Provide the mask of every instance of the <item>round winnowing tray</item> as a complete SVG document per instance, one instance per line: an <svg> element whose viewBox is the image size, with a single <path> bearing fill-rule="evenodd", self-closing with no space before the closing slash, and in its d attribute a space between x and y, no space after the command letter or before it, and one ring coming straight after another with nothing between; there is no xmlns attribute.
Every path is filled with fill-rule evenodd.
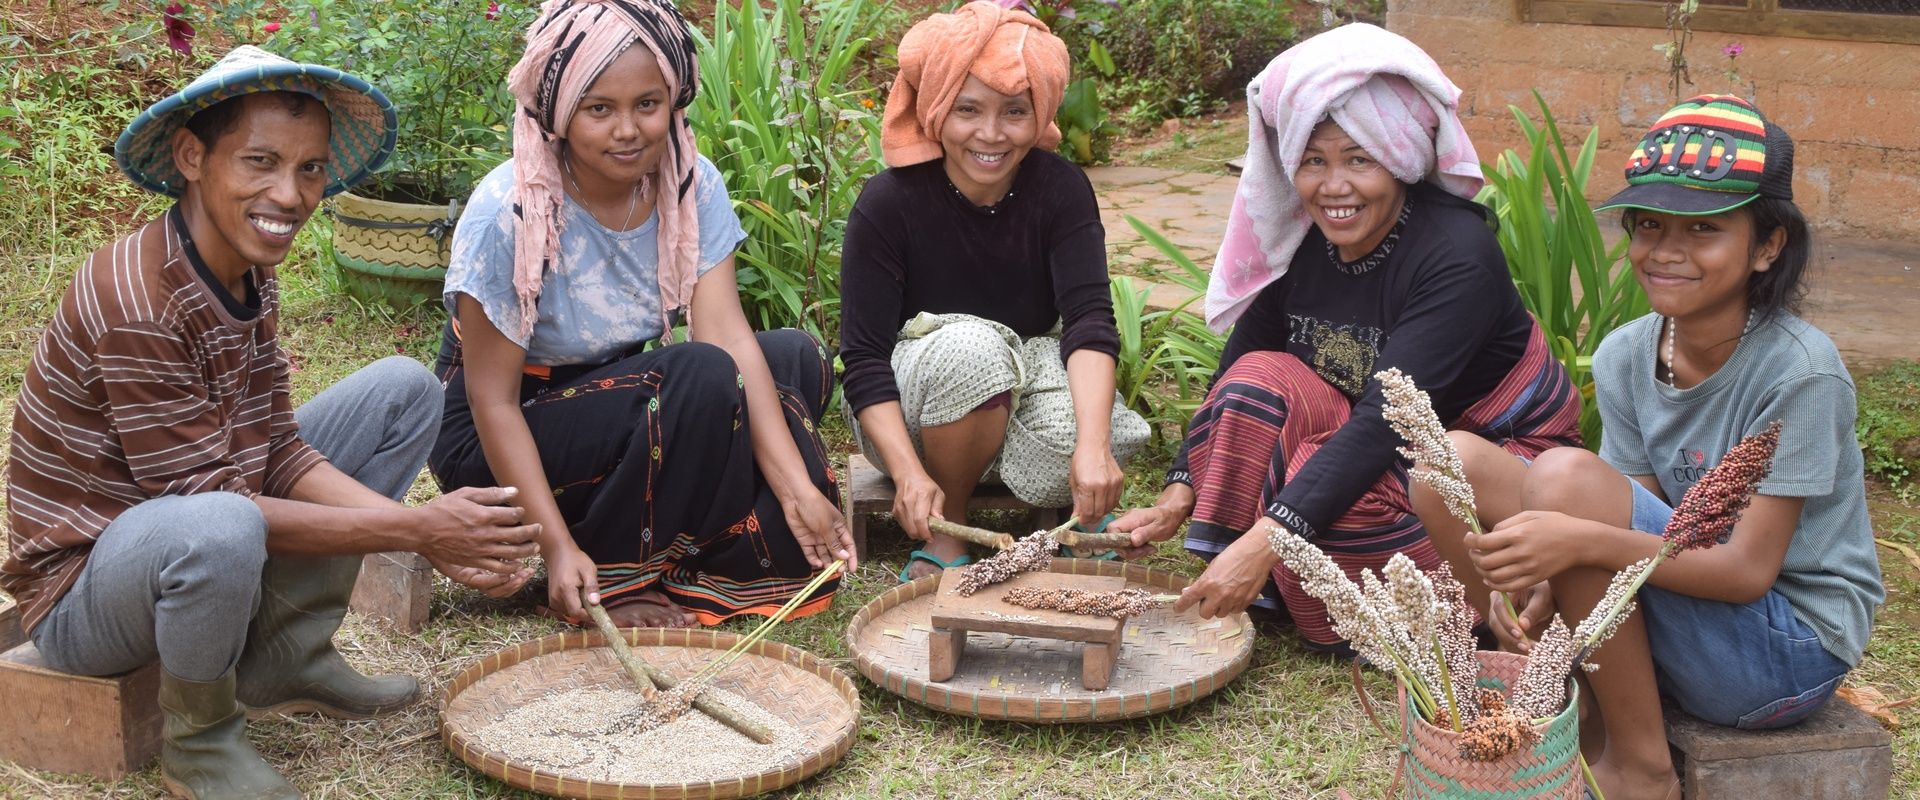
<svg viewBox="0 0 1920 800"><path fill-rule="evenodd" d="M649 784L589 780L540 770L477 743L472 734L525 703L560 688L625 683L627 679L597 632L576 631L550 636L502 650L457 674L448 686L443 707L442 735L449 748L465 763L512 786L556 796L582 798L681 798L714 800L752 796L791 785L816 774L844 756L855 738L859 700L852 678L801 649L762 639L715 679L713 686L746 698L807 734L805 757L764 772L695 783ZM686 676L733 645L740 637L730 633L684 629L623 629L636 654L670 675Z"/></svg>
<svg viewBox="0 0 1920 800"><path fill-rule="evenodd" d="M882 688L933 709L971 717L1053 723L1116 720L1158 713L1189 704L1221 688L1244 671L1250 661L1254 629L1245 613L1207 621L1192 610L1176 614L1169 605L1127 620L1123 628L1122 647L1109 687L1096 692L1080 685L1080 643L973 631L956 675L940 683L927 681L930 610L940 577L936 574L896 587L867 604L849 623L847 638L859 672ZM1183 577L1133 564L1083 559L1054 559L1051 572L1123 576L1133 588L1175 593L1191 582Z"/></svg>

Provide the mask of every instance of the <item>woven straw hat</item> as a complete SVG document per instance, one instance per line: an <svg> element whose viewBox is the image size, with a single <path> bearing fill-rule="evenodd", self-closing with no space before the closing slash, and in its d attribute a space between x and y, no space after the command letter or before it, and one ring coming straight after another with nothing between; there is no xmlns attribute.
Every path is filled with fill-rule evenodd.
<svg viewBox="0 0 1920 800"><path fill-rule="evenodd" d="M116 141L115 156L120 168L141 187L177 198L184 193L185 182L172 160L171 138L193 115L227 99L256 92L289 91L310 95L324 102L332 121L326 196L342 192L369 176L392 154L396 141L396 111L386 96L366 81L326 66L297 63L250 45L235 48L183 90L152 105L133 120Z"/></svg>

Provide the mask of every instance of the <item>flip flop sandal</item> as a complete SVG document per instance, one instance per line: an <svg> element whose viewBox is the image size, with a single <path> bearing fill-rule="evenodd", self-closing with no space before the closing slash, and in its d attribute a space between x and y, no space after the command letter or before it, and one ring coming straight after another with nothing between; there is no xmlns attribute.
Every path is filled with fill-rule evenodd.
<svg viewBox="0 0 1920 800"><path fill-rule="evenodd" d="M907 562L903 567L898 576L900 583L910 583L909 570L915 560L924 561L940 566L942 570L960 567L974 562L971 555L965 554L956 557L950 561L944 561L937 556L922 549L915 549L909 555Z"/></svg>

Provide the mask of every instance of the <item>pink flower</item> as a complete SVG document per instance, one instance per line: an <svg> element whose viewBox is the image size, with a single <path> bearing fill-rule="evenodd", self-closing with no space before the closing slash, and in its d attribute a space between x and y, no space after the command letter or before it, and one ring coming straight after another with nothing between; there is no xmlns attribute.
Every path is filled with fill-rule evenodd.
<svg viewBox="0 0 1920 800"><path fill-rule="evenodd" d="M166 36L168 47L183 55L192 55L192 40L195 35L195 30L184 18L185 8L180 2L174 2L166 6L163 18L163 26Z"/></svg>
<svg viewBox="0 0 1920 800"><path fill-rule="evenodd" d="M278 32L282 26L277 22L269 22L263 26L263 31L269 35Z"/></svg>
<svg viewBox="0 0 1920 800"><path fill-rule="evenodd" d="M501 9L498 0L490 0L488 7L485 13L485 19L490 21L498 19Z"/></svg>
<svg viewBox="0 0 1920 800"><path fill-rule="evenodd" d="M1731 42L1723 47L1723 53L1731 59L1740 55L1744 52L1744 46L1739 42Z"/></svg>

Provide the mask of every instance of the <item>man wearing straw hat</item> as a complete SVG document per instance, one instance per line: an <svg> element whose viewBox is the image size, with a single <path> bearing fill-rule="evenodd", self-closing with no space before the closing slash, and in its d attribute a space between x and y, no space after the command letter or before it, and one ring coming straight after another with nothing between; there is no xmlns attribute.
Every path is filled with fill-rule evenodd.
<svg viewBox="0 0 1920 800"><path fill-rule="evenodd" d="M7 479L8 559L0 569L0 587L17 598L26 627L49 665L68 672L105 676L161 661L162 775L170 791L192 798L300 797L243 737L247 714L314 712L353 719L393 712L418 698L411 676L365 677L349 667L332 645L364 552L418 551L455 580L495 593L513 592L529 575L516 560L533 554L535 526L523 525L506 489L468 488L413 509L398 502L415 479L435 438L442 404L439 384L422 365L400 356L378 361L319 394L295 413L289 398L289 359L277 344L277 271L318 202L368 176L393 148L395 113L387 98L364 81L323 66L297 64L252 47L239 47L183 90L138 115L116 143L116 159L136 184L179 199L167 213L86 259L37 345L18 399Z"/></svg>

